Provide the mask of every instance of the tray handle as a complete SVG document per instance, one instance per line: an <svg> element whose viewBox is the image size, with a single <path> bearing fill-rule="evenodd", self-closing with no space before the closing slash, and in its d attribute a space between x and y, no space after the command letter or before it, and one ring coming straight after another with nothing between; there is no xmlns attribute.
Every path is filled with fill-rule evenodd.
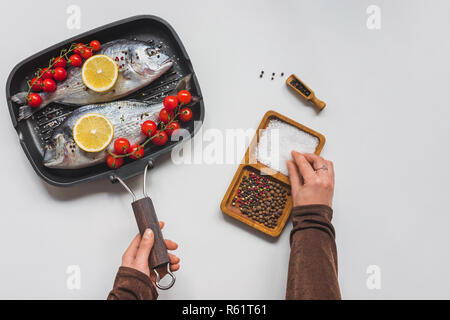
<svg viewBox="0 0 450 320"><path fill-rule="evenodd" d="M151 253L149 257L149 266L154 269L167 265L169 262L169 258L167 250L162 233L160 228L159 223L152 200L148 196L141 199L132 202L132 206L140 234L142 236L147 228L149 228L153 231L154 237L154 244Z"/></svg>

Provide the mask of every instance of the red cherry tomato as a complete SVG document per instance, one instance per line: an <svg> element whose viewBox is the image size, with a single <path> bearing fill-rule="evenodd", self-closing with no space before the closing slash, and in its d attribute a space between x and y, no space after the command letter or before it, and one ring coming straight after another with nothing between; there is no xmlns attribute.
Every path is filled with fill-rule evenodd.
<svg viewBox="0 0 450 320"><path fill-rule="evenodd" d="M78 67L82 65L82 59L80 55L76 54L75 54L71 56L70 55L69 61L68 61L70 65L74 67Z"/></svg>
<svg viewBox="0 0 450 320"><path fill-rule="evenodd" d="M37 77L36 77L32 79L31 83L31 87L33 91L38 91L36 92L42 91L42 79L37 79Z"/></svg>
<svg viewBox="0 0 450 320"><path fill-rule="evenodd" d="M129 141L125 138L119 138L115 140L114 145L115 152L118 154L126 154L128 151L130 147L130 145Z"/></svg>
<svg viewBox="0 0 450 320"><path fill-rule="evenodd" d="M177 95L178 100L185 105L186 105L191 101L192 97L190 92L186 90L181 90Z"/></svg>
<svg viewBox="0 0 450 320"><path fill-rule="evenodd" d="M58 81L62 81L66 79L67 75L67 73L65 69L61 67L58 67L54 69L54 73L53 75L54 79Z"/></svg>
<svg viewBox="0 0 450 320"><path fill-rule="evenodd" d="M108 155L106 162L109 168L116 169L122 166L124 162L124 158L122 157L120 157L116 158L110 155Z"/></svg>
<svg viewBox="0 0 450 320"><path fill-rule="evenodd" d="M53 69L45 68L43 70L42 68L41 74L41 78L42 80L51 79L53 78L53 74L54 70Z"/></svg>
<svg viewBox="0 0 450 320"><path fill-rule="evenodd" d="M35 108L36 108L40 106L42 102L42 99L40 95L36 93L32 93L28 95L27 100L29 106Z"/></svg>
<svg viewBox="0 0 450 320"><path fill-rule="evenodd" d="M54 63L53 66L55 68L62 67L60 68L65 68L66 66L66 61L64 57L59 57L57 58L56 58Z"/></svg>
<svg viewBox="0 0 450 320"><path fill-rule="evenodd" d="M157 125L154 121L148 120L144 122L143 122L141 126L141 130L143 134L150 137L151 136L155 133L157 129Z"/></svg>
<svg viewBox="0 0 450 320"><path fill-rule="evenodd" d="M81 55L82 50L86 47L85 46L83 43L78 43L75 47L73 51L76 54Z"/></svg>
<svg viewBox="0 0 450 320"><path fill-rule="evenodd" d="M164 145L168 140L168 136L166 133L166 132L160 130L160 131L157 132L152 140L152 141L155 145L160 146Z"/></svg>
<svg viewBox="0 0 450 320"><path fill-rule="evenodd" d="M93 55L93 53L92 49L88 48L84 48L81 53L81 55L83 59L87 59Z"/></svg>
<svg viewBox="0 0 450 320"><path fill-rule="evenodd" d="M193 113L191 109L185 107L180 110L179 119L183 122L187 122L191 120L193 115Z"/></svg>
<svg viewBox="0 0 450 320"><path fill-rule="evenodd" d="M172 112L169 113L167 109L163 108L160 112L159 115L159 119L164 123L168 123L174 117L174 113Z"/></svg>
<svg viewBox="0 0 450 320"><path fill-rule="evenodd" d="M178 101L177 97L173 96L168 96L164 98L163 103L164 106L167 111L173 111L178 105Z"/></svg>
<svg viewBox="0 0 450 320"><path fill-rule="evenodd" d="M172 135L174 131L181 128L180 124L177 121L173 121L166 129L165 131L169 136Z"/></svg>
<svg viewBox="0 0 450 320"><path fill-rule="evenodd" d="M93 51L99 51L101 47L101 46L100 42L96 40L92 40L90 43L90 47L92 47Z"/></svg>
<svg viewBox="0 0 450 320"><path fill-rule="evenodd" d="M138 147L140 147L140 145L133 144L128 151L128 153L133 153L133 155L130 155L130 158L133 159L139 159L143 157L144 155L144 149L142 146L138 151Z"/></svg>
<svg viewBox="0 0 450 320"><path fill-rule="evenodd" d="M43 90L46 92L51 92L55 91L56 88L56 84L54 80L52 79L45 79L43 82Z"/></svg>

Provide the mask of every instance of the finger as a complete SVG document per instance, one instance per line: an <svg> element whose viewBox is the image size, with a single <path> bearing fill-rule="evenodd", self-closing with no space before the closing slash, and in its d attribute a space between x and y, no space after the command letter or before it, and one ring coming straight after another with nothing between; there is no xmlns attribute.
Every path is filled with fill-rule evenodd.
<svg viewBox="0 0 450 320"><path fill-rule="evenodd" d="M128 264L132 262L135 258L137 250L138 250L140 239L140 234L138 233L134 238L127 249L126 250L122 257L122 264Z"/></svg>
<svg viewBox="0 0 450 320"><path fill-rule="evenodd" d="M315 154L304 154L304 156L308 162L310 162L312 165L313 169L317 170L325 165L327 168L328 170L328 166L326 164L326 160L325 160L321 157ZM321 171L328 171L326 170L318 170Z"/></svg>
<svg viewBox="0 0 450 320"><path fill-rule="evenodd" d="M176 271L180 269L180 265L178 264L174 264L176 265L171 265L170 268L171 271Z"/></svg>
<svg viewBox="0 0 450 320"><path fill-rule="evenodd" d="M161 231L164 227L165 225L165 223L163 221L160 221L159 223Z"/></svg>
<svg viewBox="0 0 450 320"><path fill-rule="evenodd" d="M149 255L154 243L154 235L152 230L150 229L146 229L143 235L139 244L139 247L136 254L135 263L139 265L144 265L148 264L148 259Z"/></svg>
<svg viewBox="0 0 450 320"><path fill-rule="evenodd" d="M289 178L291 183L291 188L292 194L294 194L298 192L302 185L301 181L296 164L291 160L287 160L287 166L289 174Z"/></svg>
<svg viewBox="0 0 450 320"><path fill-rule="evenodd" d="M334 176L334 165L332 161L330 161L326 160L326 164L331 174Z"/></svg>
<svg viewBox="0 0 450 320"><path fill-rule="evenodd" d="M175 265L173 264L178 264L180 262L180 258L175 255L171 254L169 254L169 258L170 264Z"/></svg>
<svg viewBox="0 0 450 320"><path fill-rule="evenodd" d="M335 175L334 166L333 162L331 161L326 161L327 163L327 165L329 169L330 175L331 180L332 178L333 186L334 186Z"/></svg>
<svg viewBox="0 0 450 320"><path fill-rule="evenodd" d="M303 176L304 180L308 180L310 178L314 176L315 172L311 165L305 157L304 155L298 152L294 151L292 151L292 156L294 160L298 167L300 174Z"/></svg>
<svg viewBox="0 0 450 320"><path fill-rule="evenodd" d="M164 241L166 245L166 248L169 250L176 250L178 248L178 244L175 242L171 240L167 239L164 240Z"/></svg>

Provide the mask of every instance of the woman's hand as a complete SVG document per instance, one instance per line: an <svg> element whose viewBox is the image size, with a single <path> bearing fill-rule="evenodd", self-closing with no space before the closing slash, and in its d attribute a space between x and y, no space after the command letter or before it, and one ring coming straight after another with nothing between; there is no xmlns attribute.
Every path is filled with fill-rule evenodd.
<svg viewBox="0 0 450 320"><path fill-rule="evenodd" d="M292 196L293 202L293 206L299 206L315 204L321 204L331 207L334 190L334 172L333 163L315 154L302 154L292 150L292 156L295 161L289 160L287 163L291 185Z"/></svg>
<svg viewBox="0 0 450 320"><path fill-rule="evenodd" d="M156 275L150 268L148 262L149 256L154 243L154 236L151 229L147 229L142 237L138 233L131 243L122 257L122 266L135 269L149 276L155 286ZM170 267L170 271L177 271L180 267L179 263L181 259L174 255L169 253ZM175 250L178 248L178 244L170 240L164 239L165 243L168 250ZM164 266L157 270L160 275L161 279L167 274L167 268ZM164 226L164 222L160 222L160 227L162 230Z"/></svg>

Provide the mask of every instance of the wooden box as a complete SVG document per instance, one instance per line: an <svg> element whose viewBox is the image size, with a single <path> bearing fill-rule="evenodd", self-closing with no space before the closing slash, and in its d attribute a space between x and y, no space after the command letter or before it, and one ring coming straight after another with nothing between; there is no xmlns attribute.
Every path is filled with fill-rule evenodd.
<svg viewBox="0 0 450 320"><path fill-rule="evenodd" d="M292 200L290 195L288 195L286 204L274 228L270 228L248 217L241 212L238 206L232 206L232 202L237 193L238 188L244 176L248 176L251 172L258 174L262 173L270 179L280 184L282 188L290 192L290 184L289 177L268 167L263 164L256 161L255 156L255 151L259 141L260 130L265 128L269 125L270 121L276 119L287 123L318 138L319 142L316 148L315 153L319 155L325 143L325 137L321 134L297 122L274 111L267 111L257 129L256 133L247 149L243 160L239 166L231 182L221 203L221 208L222 212L260 231L273 237L278 237L286 224L292 208Z"/></svg>

